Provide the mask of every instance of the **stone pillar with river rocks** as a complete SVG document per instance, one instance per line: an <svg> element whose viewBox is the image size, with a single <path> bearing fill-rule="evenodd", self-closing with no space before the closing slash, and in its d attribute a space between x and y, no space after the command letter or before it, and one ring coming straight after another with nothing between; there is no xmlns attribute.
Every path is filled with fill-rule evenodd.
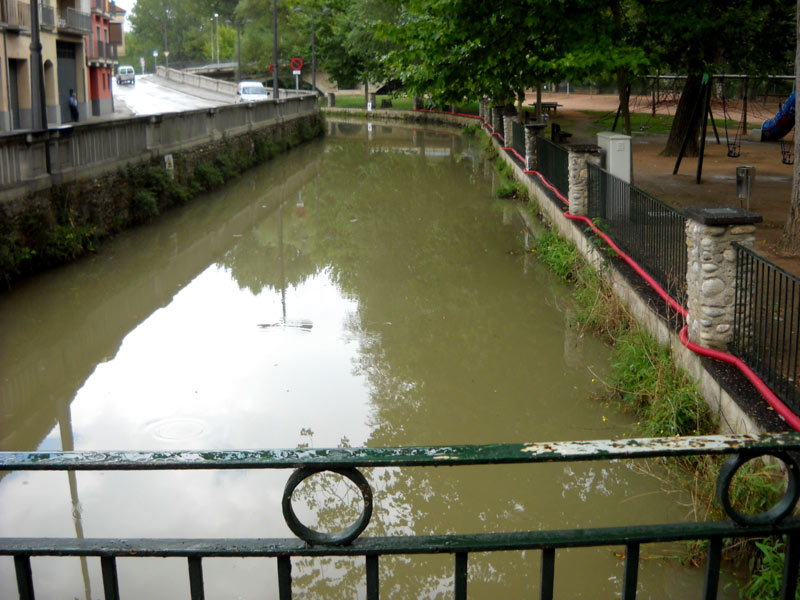
<svg viewBox="0 0 800 600"><path fill-rule="evenodd" d="M524 126L525 138L525 152L526 170L534 170L538 168L537 155L537 142L536 137L542 135L546 127L545 123L538 123L527 124Z"/></svg>
<svg viewBox="0 0 800 600"><path fill-rule="evenodd" d="M569 204L569 214L587 216L589 199L588 188L588 163L600 165L602 156L600 147L592 144L580 145L576 144L568 147L569 154L568 158L569 186L568 196Z"/></svg>
<svg viewBox="0 0 800 600"><path fill-rule="evenodd" d="M687 323L689 340L703 347L726 351L733 338L737 276L737 253L733 243L752 249L755 243L755 224L762 221L761 215L737 207L686 207L681 211L687 219L686 227L687 257Z"/></svg>
<svg viewBox="0 0 800 600"><path fill-rule="evenodd" d="M501 106L496 106L491 108L492 122L492 126L495 133L502 135L503 129L503 115L502 117L503 107Z"/></svg>
<svg viewBox="0 0 800 600"><path fill-rule="evenodd" d="M505 146L509 147L513 145L513 123L518 117L514 114L512 115L506 114L503 117L503 137L505 142Z"/></svg>

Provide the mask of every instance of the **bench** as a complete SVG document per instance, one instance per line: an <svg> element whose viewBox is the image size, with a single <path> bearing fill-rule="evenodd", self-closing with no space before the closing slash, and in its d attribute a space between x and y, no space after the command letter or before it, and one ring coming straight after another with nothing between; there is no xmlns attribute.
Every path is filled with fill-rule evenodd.
<svg viewBox="0 0 800 600"><path fill-rule="evenodd" d="M551 110L554 115L557 111L557 107L561 107L562 105L555 102L541 102L541 108L543 112L549 115L551 112ZM533 102L528 105L534 107L536 106L536 102Z"/></svg>

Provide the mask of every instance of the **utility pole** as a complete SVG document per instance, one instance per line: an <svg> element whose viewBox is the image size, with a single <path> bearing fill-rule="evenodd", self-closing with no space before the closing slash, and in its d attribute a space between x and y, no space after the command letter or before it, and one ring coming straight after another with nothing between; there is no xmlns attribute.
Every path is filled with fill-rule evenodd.
<svg viewBox="0 0 800 600"><path fill-rule="evenodd" d="M277 0L273 0L273 22L272 26L273 30L273 98L278 99L279 90L278 87L278 46L277 23Z"/></svg>

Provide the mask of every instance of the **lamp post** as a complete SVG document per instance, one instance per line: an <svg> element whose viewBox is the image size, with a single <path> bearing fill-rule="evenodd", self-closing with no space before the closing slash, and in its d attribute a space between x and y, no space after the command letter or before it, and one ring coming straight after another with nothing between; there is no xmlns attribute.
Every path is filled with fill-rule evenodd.
<svg viewBox="0 0 800 600"><path fill-rule="evenodd" d="M220 61L219 34L218 17L219 17L218 13L215 13L214 16L215 21L216 39L217 66L219 69Z"/></svg>
<svg viewBox="0 0 800 600"><path fill-rule="evenodd" d="M213 64L215 61L215 45L214 22L214 17L210 18L211 28L212 39L210 44L212 56L211 57L211 63Z"/></svg>
<svg viewBox="0 0 800 600"><path fill-rule="evenodd" d="M301 7L297 7L293 10L298 13L304 13L309 14L311 21L311 40L312 62L312 90L315 94L317 93L316 78L316 67L315 44L315 13L304 11ZM324 8L317 14L321 15L330 13L330 8Z"/></svg>
<svg viewBox="0 0 800 600"><path fill-rule="evenodd" d="M273 56L273 98L277 100L279 92L278 87L278 48L277 25L277 0L273 0Z"/></svg>

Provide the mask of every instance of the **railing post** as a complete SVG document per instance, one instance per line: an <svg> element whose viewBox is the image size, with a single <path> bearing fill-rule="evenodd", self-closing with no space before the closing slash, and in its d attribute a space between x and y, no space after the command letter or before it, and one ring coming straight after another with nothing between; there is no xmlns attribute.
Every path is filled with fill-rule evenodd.
<svg viewBox="0 0 800 600"><path fill-rule="evenodd" d="M536 137L543 134L546 126L544 123L538 123L527 124L524 126L525 136L525 152L526 170L534 170L538 167L537 156L537 148Z"/></svg>
<svg viewBox="0 0 800 600"><path fill-rule="evenodd" d="M690 341L704 347L725 351L733 339L733 330L737 276L737 251L731 246L734 242L752 249L755 243L754 224L762 221L761 215L736 207L685 207L682 212L687 218L686 228L687 258L687 314L688 337Z"/></svg>
<svg viewBox="0 0 800 600"><path fill-rule="evenodd" d="M570 214L584 216L588 215L589 196L588 191L588 163L599 165L601 160L601 154L599 146L588 144L586 145L573 145L568 147L569 154L568 161L568 179L569 183L568 190L569 210Z"/></svg>
<svg viewBox="0 0 800 600"><path fill-rule="evenodd" d="M479 116L484 120L486 120L486 99L482 97L479 101Z"/></svg>
<svg viewBox="0 0 800 600"><path fill-rule="evenodd" d="M328 95L328 106L330 107L334 107L335 105L335 94L331 91Z"/></svg>

